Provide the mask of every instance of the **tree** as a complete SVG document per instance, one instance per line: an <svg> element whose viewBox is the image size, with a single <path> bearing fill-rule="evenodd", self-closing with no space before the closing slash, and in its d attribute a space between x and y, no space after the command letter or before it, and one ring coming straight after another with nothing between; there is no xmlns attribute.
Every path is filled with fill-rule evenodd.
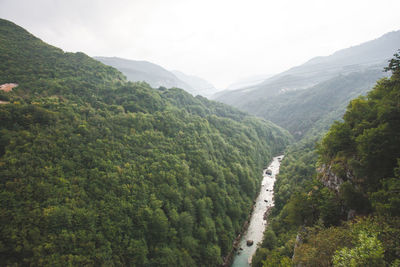
<svg viewBox="0 0 400 267"><path fill-rule="evenodd" d="M398 73L400 69L400 50L399 48L399 53L395 53L393 58L389 60L389 64L388 67L385 67L385 71L392 71L393 74L398 74Z"/></svg>
<svg viewBox="0 0 400 267"><path fill-rule="evenodd" d="M382 244L378 239L376 234L363 231L359 233L357 245L353 248L346 247L341 249L337 251L333 257L333 263L335 267L346 267L369 266L373 267L378 266L385 266L384 255L384 250Z"/></svg>

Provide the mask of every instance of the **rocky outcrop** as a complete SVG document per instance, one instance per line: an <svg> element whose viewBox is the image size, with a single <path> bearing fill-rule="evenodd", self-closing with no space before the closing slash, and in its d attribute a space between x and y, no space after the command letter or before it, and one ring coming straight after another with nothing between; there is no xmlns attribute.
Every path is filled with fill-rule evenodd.
<svg viewBox="0 0 400 267"><path fill-rule="evenodd" d="M293 251L292 259L293 261L296 255L296 250L299 246L303 244L304 240L304 236L308 235L307 234L307 231L304 225L303 225L299 231L296 237L296 238Z"/></svg>
<svg viewBox="0 0 400 267"><path fill-rule="evenodd" d="M336 192L339 192L340 185L345 181L349 180L351 181L353 180L353 176L348 168L344 168L346 169L345 174L344 176L340 176L335 173L332 169L332 164L324 164L316 170L320 174L318 175L321 182L327 187Z"/></svg>

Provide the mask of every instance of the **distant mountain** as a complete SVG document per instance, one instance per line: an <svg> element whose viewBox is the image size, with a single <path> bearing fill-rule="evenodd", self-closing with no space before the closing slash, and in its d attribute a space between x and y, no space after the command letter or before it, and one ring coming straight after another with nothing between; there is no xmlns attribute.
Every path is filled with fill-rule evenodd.
<svg viewBox="0 0 400 267"><path fill-rule="evenodd" d="M400 31L395 31L386 34L379 38L359 45L338 51L329 56L313 58L304 64L292 68L286 71L272 77L257 85L243 88L222 94L216 99L226 103L241 107L247 106L247 100L257 99L261 97L266 97L287 91L305 89L324 81L328 80L340 74L344 75L356 71L361 71L369 68L374 65L379 68L383 67L400 46Z"/></svg>
<svg viewBox="0 0 400 267"><path fill-rule="evenodd" d="M101 62L106 65L112 66L122 72L127 78L130 81L136 82L137 81L144 81L154 88L164 87L169 88L175 87L183 89L189 92L194 90L191 86L181 80L177 77L171 72L156 64L149 62L145 61L141 61L131 60L115 57L93 57L97 60Z"/></svg>
<svg viewBox="0 0 400 267"><path fill-rule="evenodd" d="M271 74L263 74L261 75L256 75L240 79L229 85L226 89L227 90L234 90L242 88L247 87L253 86L259 84L263 82L267 79L275 75Z"/></svg>
<svg viewBox="0 0 400 267"><path fill-rule="evenodd" d="M253 86L260 84L266 80L267 79L273 76L272 74L267 74L263 75L256 75L240 79L229 85L225 90L219 91L213 94L210 98L213 99L217 99L221 96L226 94L228 91L237 90L241 88L245 88Z"/></svg>
<svg viewBox="0 0 400 267"><path fill-rule="evenodd" d="M252 112L275 122L282 127L285 128L298 138L312 132L316 133L320 131L328 130L333 121L338 120L343 114L350 100L366 93L371 90L376 81L383 76L382 69L371 68L370 70L361 71L345 75L339 75L335 77L304 90L288 91L288 92L272 96L268 98L252 102Z"/></svg>
<svg viewBox="0 0 400 267"><path fill-rule="evenodd" d="M189 85L192 89L187 89L188 92L195 96L198 95L208 97L212 95L217 92L217 89L211 83L207 81L202 78L195 76L186 74L182 72L177 70L172 70L174 71L171 71L174 75L182 81Z"/></svg>
<svg viewBox="0 0 400 267"><path fill-rule="evenodd" d="M344 111L348 101L359 94L364 94L371 89L375 80L385 76L383 69L387 62L400 47L400 31L388 33L377 39L352 47L338 51L329 56L313 58L304 64L274 76L257 85L221 93L216 96L216 100L235 106L243 110L270 120L287 129L293 134L300 138L313 127L320 125L319 120L325 120L329 112L331 116L330 121L340 118Z"/></svg>

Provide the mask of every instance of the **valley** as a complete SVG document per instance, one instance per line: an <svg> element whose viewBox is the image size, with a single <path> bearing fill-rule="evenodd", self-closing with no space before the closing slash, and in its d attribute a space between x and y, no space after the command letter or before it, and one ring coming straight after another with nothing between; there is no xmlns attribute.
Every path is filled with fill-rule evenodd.
<svg viewBox="0 0 400 267"><path fill-rule="evenodd" d="M261 185L260 192L255 201L252 213L250 218L249 225L242 237L235 252L236 254L231 267L247 266L251 266L251 260L258 246L262 241L264 231L268 224L268 215L270 210L273 206L273 191L274 183L279 172L280 160L285 156L282 155L274 157L267 169L263 169L263 178ZM271 174L266 173L270 169ZM252 242L249 247L248 242Z"/></svg>
<svg viewBox="0 0 400 267"><path fill-rule="evenodd" d="M374 40L338 51L329 56L314 58L303 64L272 76L262 75L243 80L216 94L216 88L204 79L178 71L170 71L154 63L114 57L91 57L81 52L68 52L46 43L11 21L0 18L0 266L219 266L224 265L265 267L286 266L398 266L400 262L400 199L398 193L400 189L400 31L390 32Z"/></svg>

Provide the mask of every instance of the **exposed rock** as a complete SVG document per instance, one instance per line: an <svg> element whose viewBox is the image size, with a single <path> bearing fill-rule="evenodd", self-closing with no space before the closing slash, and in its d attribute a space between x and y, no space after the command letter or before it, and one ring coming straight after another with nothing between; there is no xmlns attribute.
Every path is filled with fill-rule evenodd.
<svg viewBox="0 0 400 267"><path fill-rule="evenodd" d="M307 230L306 229L303 225L297 235L296 238L294 246L292 260L295 258L296 253L296 249L302 244L303 244L303 236L307 234Z"/></svg>
<svg viewBox="0 0 400 267"><path fill-rule="evenodd" d="M352 181L353 177L349 170L347 169L345 176L346 177L340 177L333 172L331 164L327 165L326 166L325 164L316 170L319 172L319 176L322 183L327 187L337 192L339 192L340 185L345 181L348 180Z"/></svg>
<svg viewBox="0 0 400 267"><path fill-rule="evenodd" d="M246 244L248 245L246 246L252 246L254 242L253 240L247 240Z"/></svg>
<svg viewBox="0 0 400 267"><path fill-rule="evenodd" d="M267 218L269 215L272 209L272 206L269 206L265 212L263 216L263 220L267 220Z"/></svg>

